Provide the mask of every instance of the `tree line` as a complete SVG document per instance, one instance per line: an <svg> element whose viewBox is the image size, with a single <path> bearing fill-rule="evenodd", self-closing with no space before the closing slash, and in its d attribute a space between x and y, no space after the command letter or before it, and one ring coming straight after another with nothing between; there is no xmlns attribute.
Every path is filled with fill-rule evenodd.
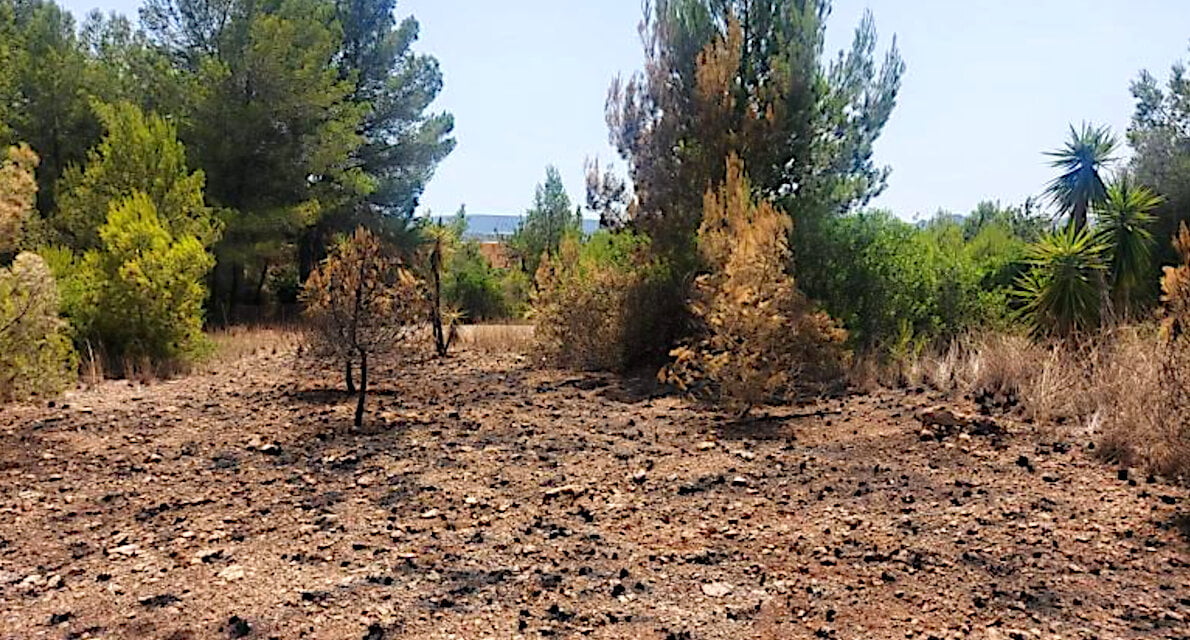
<svg viewBox="0 0 1190 640"><path fill-rule="evenodd" d="M202 321L234 322L240 305L296 301L300 285L326 255L335 237L362 225L398 247L419 242L413 211L436 166L454 147L452 116L430 108L443 85L437 60L413 50L420 26L412 17L397 21L394 0L148 0L136 18L93 12L79 22L54 1L0 0L0 141L10 173L33 173L36 197L28 209L13 204L0 259L6 265L22 250L39 254L55 274L63 310L79 348L102 350L115 370L131 359L162 360L200 350Z"/></svg>

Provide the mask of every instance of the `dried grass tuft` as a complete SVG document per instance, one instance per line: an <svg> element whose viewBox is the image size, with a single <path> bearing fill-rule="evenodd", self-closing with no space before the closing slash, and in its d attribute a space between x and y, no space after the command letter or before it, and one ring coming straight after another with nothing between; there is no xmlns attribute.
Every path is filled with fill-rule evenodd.
<svg viewBox="0 0 1190 640"><path fill-rule="evenodd" d="M462 348L489 353L528 353L534 341L534 327L530 325L504 325L462 325L458 327L457 344Z"/></svg>
<svg viewBox="0 0 1190 640"><path fill-rule="evenodd" d="M991 396L1014 399L1020 416L1096 439L1098 453L1106 461L1136 467L1170 478L1190 478L1190 340L1168 341L1161 338L1156 327L1143 325L1113 328L1087 340L1038 343L1024 336L1005 334L972 335L956 341L945 348L878 370L875 376L884 385L922 385L956 395Z"/></svg>

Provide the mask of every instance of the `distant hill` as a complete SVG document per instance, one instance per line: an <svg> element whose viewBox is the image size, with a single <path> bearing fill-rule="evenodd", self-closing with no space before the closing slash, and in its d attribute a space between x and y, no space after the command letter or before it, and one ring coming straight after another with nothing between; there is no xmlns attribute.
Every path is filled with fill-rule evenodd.
<svg viewBox="0 0 1190 640"><path fill-rule="evenodd" d="M488 214L467 214L468 228L464 235L468 238L490 240L511 235L520 223L522 216L516 215ZM593 233L598 227L598 220L592 219L583 219L583 233ZM449 220L449 217L435 217L444 220Z"/></svg>

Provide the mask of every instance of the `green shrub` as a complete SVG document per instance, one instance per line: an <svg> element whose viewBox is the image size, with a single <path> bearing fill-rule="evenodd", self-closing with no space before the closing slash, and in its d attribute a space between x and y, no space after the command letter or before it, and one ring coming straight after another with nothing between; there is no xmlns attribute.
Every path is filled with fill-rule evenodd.
<svg viewBox="0 0 1190 640"><path fill-rule="evenodd" d="M659 360L668 348L675 320L684 316L680 299L666 269L643 259L647 242L644 237L627 232L599 231L584 243L573 234L564 239L557 255L543 261L536 274L537 290L532 296L532 315L536 325L535 337L539 351L551 364L575 369L620 371L649 360Z"/></svg>
<svg viewBox="0 0 1190 640"><path fill-rule="evenodd" d="M834 317L839 318L850 333L853 346L861 350L896 355L920 349L928 343L947 340L981 324L1006 322L1008 293L1019 270L1025 244L1004 224L989 224L973 232L973 238L966 240L963 227L943 217L921 227L900 220L885 212L875 211L843 216L826 223L813 258L798 260L808 292Z"/></svg>
<svg viewBox="0 0 1190 640"><path fill-rule="evenodd" d="M468 322L479 322L517 317L523 309L523 302L518 306L518 300L510 298L504 282L506 276L505 270L493 268L482 254L477 241L460 242L451 255L443 279L443 299L447 304L461 311Z"/></svg>
<svg viewBox="0 0 1190 640"><path fill-rule="evenodd" d="M39 255L25 252L18 255L10 268L0 269L0 401L9 401L36 395L54 395L73 382L76 369L75 356L70 341L66 323L58 317L59 296L51 271Z"/></svg>
<svg viewBox="0 0 1190 640"><path fill-rule="evenodd" d="M1030 247L1029 260L1031 268L1019 281L1019 288L1015 293L1023 304L1022 311L1031 324L1035 333L1065 336L1096 328L1101 320L1101 305L1107 270L1105 258L1109 248L1086 228L1078 229L1068 224L1064 229L1050 234Z"/></svg>
<svg viewBox="0 0 1190 640"><path fill-rule="evenodd" d="M74 325L77 339L104 353L109 369L128 375L131 367L147 363L155 366L168 365L194 358L205 349L206 342L202 332L205 292L204 277L213 265L213 258L193 235L175 236L163 226L156 207L146 194L137 192L130 197L112 205L105 224L99 228L100 248L88 251L79 258L63 250L52 252L51 262L63 284L64 310Z"/></svg>
<svg viewBox="0 0 1190 640"><path fill-rule="evenodd" d="M210 246L220 234L220 226L204 202L203 190L205 179L202 171L190 172L187 167L185 146L178 140L176 126L157 114L141 112L140 107L124 102L111 105L98 104L94 107L105 129L105 136L88 155L85 166L68 168L60 187L61 198L52 222L72 248L83 250L99 247L101 240L99 231L111 206L137 192L142 193L155 207L163 227L176 236L193 236L201 241L203 246Z"/></svg>

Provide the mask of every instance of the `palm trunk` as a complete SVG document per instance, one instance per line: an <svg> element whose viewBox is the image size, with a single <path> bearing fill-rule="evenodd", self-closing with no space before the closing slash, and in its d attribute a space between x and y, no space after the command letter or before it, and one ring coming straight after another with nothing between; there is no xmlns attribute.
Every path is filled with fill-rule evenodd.
<svg viewBox="0 0 1190 640"><path fill-rule="evenodd" d="M1087 221L1088 203L1084 202L1077 202L1072 212L1072 217L1071 221L1076 232L1081 232L1087 226Z"/></svg>

